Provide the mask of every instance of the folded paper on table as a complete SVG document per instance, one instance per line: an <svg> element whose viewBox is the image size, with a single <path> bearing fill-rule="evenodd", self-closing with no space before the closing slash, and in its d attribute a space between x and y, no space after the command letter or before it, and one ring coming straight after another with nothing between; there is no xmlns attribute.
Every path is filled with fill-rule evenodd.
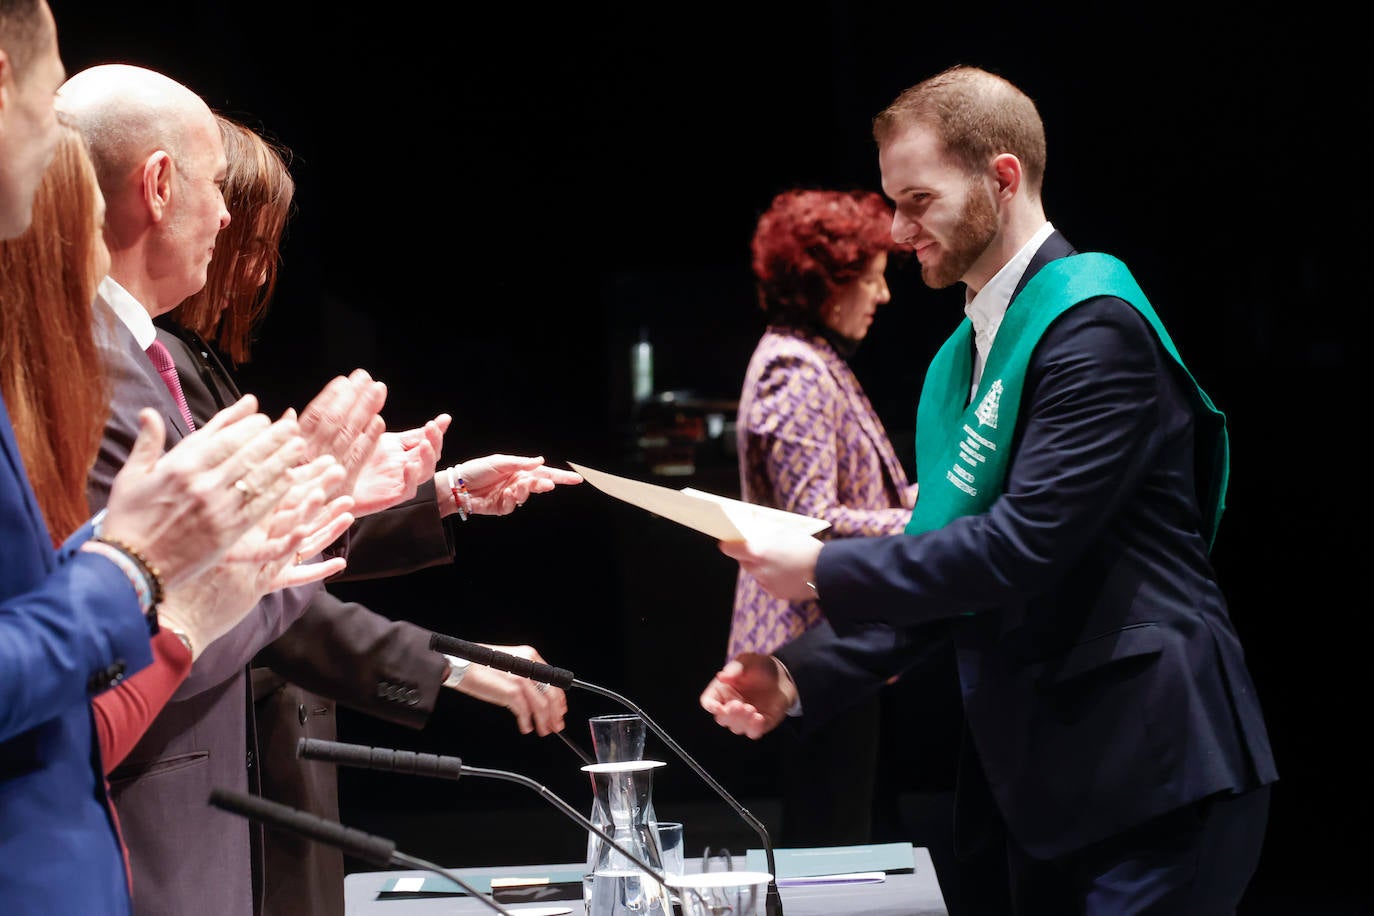
<svg viewBox="0 0 1374 916"><path fill-rule="evenodd" d="M810 535L829 527L830 522L808 516L764 506L755 505L738 500L690 488L677 490L592 469L569 461L569 466L597 489L611 496L723 541L740 541L773 528L784 527Z"/></svg>
<svg viewBox="0 0 1374 916"><path fill-rule="evenodd" d="M910 842L826 847L778 848L773 849L776 880L825 876L835 877L875 871L886 873L913 873L915 869L914 846ZM749 849L746 853L746 868L768 871L766 853L761 849Z"/></svg>
<svg viewBox="0 0 1374 916"><path fill-rule="evenodd" d="M583 869L537 872L532 868L529 875L462 875L461 879L479 893L492 894L494 888L498 897L524 889L545 888L563 891L563 886L576 888L576 896L562 897L551 894L519 895L524 899L581 899ZM379 898L393 898L436 897L465 895L466 891L456 883L438 874L420 876L406 876L390 879L378 891Z"/></svg>

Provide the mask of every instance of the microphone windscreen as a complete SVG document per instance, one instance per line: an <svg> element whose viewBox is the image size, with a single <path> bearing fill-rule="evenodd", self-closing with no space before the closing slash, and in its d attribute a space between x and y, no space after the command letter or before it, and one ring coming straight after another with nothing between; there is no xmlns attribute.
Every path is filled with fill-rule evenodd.
<svg viewBox="0 0 1374 916"><path fill-rule="evenodd" d="M298 740L297 757L330 762L340 765L381 770L400 773L454 779L458 779L464 771L461 758L380 748L303 737Z"/></svg>
<svg viewBox="0 0 1374 916"><path fill-rule="evenodd" d="M430 648L448 654L532 680L565 689L572 686L575 679L573 673L566 669L536 662L470 642L434 632L430 639Z"/></svg>

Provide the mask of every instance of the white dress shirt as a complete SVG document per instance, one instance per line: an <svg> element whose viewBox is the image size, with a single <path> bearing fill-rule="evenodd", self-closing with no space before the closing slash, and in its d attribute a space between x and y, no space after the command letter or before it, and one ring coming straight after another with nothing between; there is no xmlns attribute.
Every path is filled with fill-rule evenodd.
<svg viewBox="0 0 1374 916"><path fill-rule="evenodd" d="M976 394L984 366L1012 296L1033 255L1054 230L1052 224L1046 222L975 296L966 294L965 314L974 326L975 359L972 374L970 399Z"/></svg>

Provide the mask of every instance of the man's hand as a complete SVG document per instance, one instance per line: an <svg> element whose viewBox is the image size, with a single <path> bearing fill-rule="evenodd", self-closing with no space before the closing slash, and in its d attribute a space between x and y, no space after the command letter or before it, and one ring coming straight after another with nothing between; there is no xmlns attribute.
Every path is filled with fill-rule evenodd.
<svg viewBox="0 0 1374 916"><path fill-rule="evenodd" d="M733 732L757 740L775 728L783 721L797 699L796 687L773 656L755 653L743 653L726 664L700 695L700 705L720 724Z"/></svg>
<svg viewBox="0 0 1374 916"><path fill-rule="evenodd" d="M208 645L238 624L268 592L314 582L342 571L346 564L342 557L304 565L298 563L302 550L316 551L315 544L333 542L353 521L347 496L325 502L325 491L335 485L345 472L332 457L325 455L289 472L296 481L272 514L247 531L219 564L169 590L158 612L162 624L187 635L192 644L193 661Z"/></svg>
<svg viewBox="0 0 1374 916"><path fill-rule="evenodd" d="M303 459L306 447L293 411L274 423L258 412L256 400L250 395L220 412L164 454L165 428L156 410L145 409L139 413L140 431L126 463L114 479L101 534L139 550L160 573L165 586L170 589L216 565L242 536L272 512L293 484L288 471Z"/></svg>
<svg viewBox="0 0 1374 916"><path fill-rule="evenodd" d="M293 485L271 515L244 535L228 552L227 560L261 567L264 573L264 592L301 584L341 572L345 561L341 558L322 564L313 564L308 570L294 569L304 557L312 557L342 535L352 523L351 497L339 496L327 502L325 494L335 490L344 474L342 467L329 455L322 455L312 461L290 470Z"/></svg>
<svg viewBox="0 0 1374 916"><path fill-rule="evenodd" d="M359 516L383 510L413 497L420 482L434 475L435 465L442 450L443 438L451 422L450 415L441 414L421 427L396 433L387 432L382 434L370 459L362 469L353 488L354 514Z"/></svg>
<svg viewBox="0 0 1374 916"><path fill-rule="evenodd" d="M297 562L301 556L311 556L342 534L352 522L350 497L340 496L326 502L326 494L335 491L345 472L332 456L323 455L286 471L290 487L271 513L247 532L228 552L226 559L235 562L288 565L288 561Z"/></svg>
<svg viewBox="0 0 1374 916"><path fill-rule="evenodd" d="M331 455L343 466L345 473L337 491L328 496L352 495L358 479L370 460L385 429L385 423L379 414L386 400L387 390L384 384L375 380L363 369L356 369L347 377L339 376L333 379L311 400L300 416L300 429L307 442L307 459L326 454Z"/></svg>
<svg viewBox="0 0 1374 916"><path fill-rule="evenodd" d="M721 552L739 561L741 568L755 578L765 590L775 597L790 601L799 601L817 598L817 594L813 586L817 561L823 543L812 536L781 529L776 529L745 542L717 542Z"/></svg>

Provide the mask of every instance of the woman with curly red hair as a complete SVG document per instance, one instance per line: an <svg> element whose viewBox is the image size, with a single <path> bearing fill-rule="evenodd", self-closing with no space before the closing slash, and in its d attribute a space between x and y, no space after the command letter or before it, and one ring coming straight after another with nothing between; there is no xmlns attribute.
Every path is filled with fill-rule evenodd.
<svg viewBox="0 0 1374 916"><path fill-rule="evenodd" d="M878 307L891 299L885 276L889 255L909 251L891 238L892 211L881 196L873 192L794 189L778 194L758 220L752 243L752 262L759 304L769 323L754 351L745 376L738 410L737 431L742 499L830 521L821 538L899 533L908 522L916 495L881 422L847 362L868 333ZM881 698L878 693L823 728L795 735L801 743L780 753L782 819L779 843L784 846L850 845L870 842ZM818 601L787 602L771 596L742 569L737 580L727 658L746 652L767 653L823 621Z"/></svg>

